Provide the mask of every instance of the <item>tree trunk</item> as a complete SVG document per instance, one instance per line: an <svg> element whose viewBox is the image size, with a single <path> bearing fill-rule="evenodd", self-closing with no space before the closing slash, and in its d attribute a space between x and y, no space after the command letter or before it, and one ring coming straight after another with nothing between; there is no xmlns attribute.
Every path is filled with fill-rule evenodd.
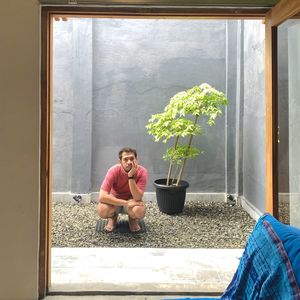
<svg viewBox="0 0 300 300"><path fill-rule="evenodd" d="M178 186L180 181L181 181L182 176L183 172L186 162L187 158L186 157L183 161L183 164L182 165L177 179L176 186ZM192 142L193 136L194 135L191 135L189 141L187 152L187 154L189 150ZM197 115L194 122L195 125L197 123L198 117Z"/></svg>
<svg viewBox="0 0 300 300"><path fill-rule="evenodd" d="M173 185L176 179L176 175L178 171L178 165L176 165L176 168L174 174L174 178L173 176L171 184Z"/></svg>
<svg viewBox="0 0 300 300"><path fill-rule="evenodd" d="M173 164L172 160L170 160L169 170L168 172L166 185L169 186L169 181L171 176ZM176 149L178 143L179 137L178 135L176 138L176 139L174 147Z"/></svg>

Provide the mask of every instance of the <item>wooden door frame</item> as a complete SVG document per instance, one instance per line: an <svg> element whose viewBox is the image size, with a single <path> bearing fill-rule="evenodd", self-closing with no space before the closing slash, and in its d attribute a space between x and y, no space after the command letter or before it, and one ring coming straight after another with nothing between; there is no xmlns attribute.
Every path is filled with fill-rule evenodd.
<svg viewBox="0 0 300 300"><path fill-rule="evenodd" d="M38 282L38 299L43 299L47 294L50 281L50 261L51 257L50 253L51 245L51 238L50 234L51 226L50 220L51 216L51 164L51 142L52 124L51 117L52 81L50 77L51 73L51 58L52 56L50 52L51 46L51 19L49 16L48 12L43 9L41 11L41 111L41 134L40 139L41 143L40 166L40 214L39 237L39 259Z"/></svg>
<svg viewBox="0 0 300 300"><path fill-rule="evenodd" d="M59 16L74 17L148 18L170 18L237 19L262 19L269 14L266 9L245 7L244 9L240 9L228 7L227 8L192 6L162 6L130 5L129 1L121 6L108 5L90 8L91 7L63 6L43 6L41 10L41 147L40 170L40 232L39 255L38 288L38 295L39 299L43 299L48 293L48 289L50 284L50 278L51 222L51 170L52 160L51 156L52 144L51 138L52 134L52 33L52 19L55 15ZM273 194L274 181L273 166L273 161L274 155L272 155L274 138L273 135L274 110L272 89L274 85L268 81L273 78L272 73L273 60L274 56L270 55L272 63L266 64L267 110L267 179L267 203L268 211L274 213ZM274 15L281 15L275 6L273 15L267 19L266 28L270 28L273 30ZM271 38L267 44L270 48L266 48L266 53L272 52L272 44L274 40ZM266 36L270 36L266 29ZM293 2L287 0L281 1L286 2ZM268 138L271 134L272 138Z"/></svg>
<svg viewBox="0 0 300 300"><path fill-rule="evenodd" d="M278 218L278 165L277 142L278 138L277 133L278 124L277 97L278 84L277 83L277 27L289 18L300 12L300 2L293 0L281 0L278 4L271 9L266 15L265 20L265 62L266 84L266 210Z"/></svg>

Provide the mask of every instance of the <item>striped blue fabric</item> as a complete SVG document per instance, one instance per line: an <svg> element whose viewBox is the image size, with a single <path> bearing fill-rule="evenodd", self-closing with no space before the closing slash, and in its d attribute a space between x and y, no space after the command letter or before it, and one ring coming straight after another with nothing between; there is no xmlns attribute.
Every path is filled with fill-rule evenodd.
<svg viewBox="0 0 300 300"><path fill-rule="evenodd" d="M269 222L265 219L267 215L263 215L258 221L253 231L248 240L238 268L231 282L220 299L244 299L248 300L252 299L277 300L300 300L300 290L294 275L292 267L287 254L280 239Z"/></svg>

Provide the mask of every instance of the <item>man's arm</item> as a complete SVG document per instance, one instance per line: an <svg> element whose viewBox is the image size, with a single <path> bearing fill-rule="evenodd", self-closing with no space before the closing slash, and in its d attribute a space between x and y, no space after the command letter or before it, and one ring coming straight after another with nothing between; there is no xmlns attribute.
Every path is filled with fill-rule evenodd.
<svg viewBox="0 0 300 300"><path fill-rule="evenodd" d="M118 206L126 206L128 202L127 200L119 199L110 194L102 189L100 189L99 198L99 202L108 204Z"/></svg>
<svg viewBox="0 0 300 300"><path fill-rule="evenodd" d="M134 178L132 179L128 179L129 185L130 190L134 200L139 201L141 201L143 196L144 192L140 190L135 181Z"/></svg>
<svg viewBox="0 0 300 300"><path fill-rule="evenodd" d="M134 176L136 173L138 168L138 164L136 158L133 162L132 168L131 169L128 173L128 178L129 176L128 182L131 194L132 194L134 200L137 201L141 201L144 193L144 191L140 189L135 181ZM132 177L134 178L131 178Z"/></svg>

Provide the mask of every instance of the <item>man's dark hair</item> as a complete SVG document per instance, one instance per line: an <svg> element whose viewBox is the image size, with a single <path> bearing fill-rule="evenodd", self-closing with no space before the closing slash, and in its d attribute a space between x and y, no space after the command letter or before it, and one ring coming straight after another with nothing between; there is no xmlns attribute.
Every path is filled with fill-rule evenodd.
<svg viewBox="0 0 300 300"><path fill-rule="evenodd" d="M136 158L137 158L137 154L136 150L129 147L126 147L122 148L119 152L119 158L121 161L122 157L122 153L125 152L133 153L135 157Z"/></svg>

